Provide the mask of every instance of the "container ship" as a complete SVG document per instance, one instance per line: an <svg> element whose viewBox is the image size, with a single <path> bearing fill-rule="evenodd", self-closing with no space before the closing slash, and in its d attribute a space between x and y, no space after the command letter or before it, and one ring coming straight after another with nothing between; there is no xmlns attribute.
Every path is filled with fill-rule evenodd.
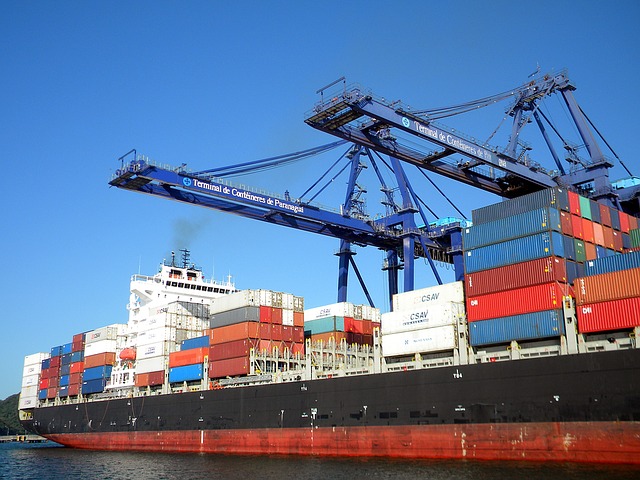
<svg viewBox="0 0 640 480"><path fill-rule="evenodd" d="M89 449L216 453L462 459L640 463L640 232L637 218L561 188L550 188L472 211L472 222L461 226L465 280L394 294L392 311L384 313L373 307L345 302L307 307L302 296L269 290L238 290L233 283L207 280L183 250L182 259L165 261L155 276L132 275L127 321L83 332L46 352L26 356L19 411L24 428L66 446Z"/></svg>

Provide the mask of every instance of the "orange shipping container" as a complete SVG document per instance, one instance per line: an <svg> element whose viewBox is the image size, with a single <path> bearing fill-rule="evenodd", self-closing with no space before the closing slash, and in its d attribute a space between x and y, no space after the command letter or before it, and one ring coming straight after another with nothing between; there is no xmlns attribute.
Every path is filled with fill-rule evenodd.
<svg viewBox="0 0 640 480"><path fill-rule="evenodd" d="M116 356L115 352L107 352L85 357L84 362L84 369L107 365L115 365L116 361Z"/></svg>
<svg viewBox="0 0 640 480"><path fill-rule="evenodd" d="M260 322L271 323L272 323L272 308L268 306L260 306Z"/></svg>
<svg viewBox="0 0 640 480"><path fill-rule="evenodd" d="M593 225L594 237L594 242L595 244L600 246L604 246L604 233L603 226L600 224L594 223Z"/></svg>
<svg viewBox="0 0 640 480"><path fill-rule="evenodd" d="M241 323L211 329L210 334L209 334L212 345L230 342L233 341L247 339L257 339L261 338L262 324L255 322L243 322Z"/></svg>
<svg viewBox="0 0 640 480"><path fill-rule="evenodd" d="M209 377L213 379L218 378L224 378L228 376L236 376L249 374L250 369L248 357L238 357L240 358L235 358L213 361L209 363Z"/></svg>
<svg viewBox="0 0 640 480"><path fill-rule="evenodd" d="M574 215L580 216L581 212L580 211L580 203L579 196L576 192L568 191L568 196L570 208L570 212Z"/></svg>
<svg viewBox="0 0 640 480"><path fill-rule="evenodd" d="M85 367L84 366L84 362L77 362L70 364L70 374L77 373L82 373Z"/></svg>
<svg viewBox="0 0 640 480"><path fill-rule="evenodd" d="M569 236L573 236L573 231L571 217L570 213L564 211L560 211L561 229L563 234Z"/></svg>
<svg viewBox="0 0 640 480"><path fill-rule="evenodd" d="M165 371L156 371L152 372L137 374L135 380L135 385L138 387L151 386L162 385L164 382Z"/></svg>
<svg viewBox="0 0 640 480"><path fill-rule="evenodd" d="M594 234L593 223L590 219L582 218L582 232L584 241L594 243Z"/></svg>
<svg viewBox="0 0 640 480"><path fill-rule="evenodd" d="M619 251L617 252L622 252L624 248L622 236L621 232L615 231L613 231L613 240L614 250Z"/></svg>
<svg viewBox="0 0 640 480"><path fill-rule="evenodd" d="M71 396L76 396L79 394L81 385L78 383L74 384L70 384L68 387L68 395Z"/></svg>
<svg viewBox="0 0 640 480"><path fill-rule="evenodd" d="M594 244L590 243L585 243L585 256L587 261L591 260L595 260L597 258L597 254L596 247Z"/></svg>
<svg viewBox="0 0 640 480"><path fill-rule="evenodd" d="M628 234L630 230L629 215L623 212L619 212L620 228L620 229L622 233L626 233Z"/></svg>
<svg viewBox="0 0 640 480"><path fill-rule="evenodd" d="M170 368L190 365L201 364L206 361L208 361L209 347L202 347L181 351L169 353L169 366Z"/></svg>
<svg viewBox="0 0 640 480"><path fill-rule="evenodd" d="M293 317L294 321L294 327L304 327L304 313L302 312L298 312L294 311Z"/></svg>
<svg viewBox="0 0 640 480"><path fill-rule="evenodd" d="M640 297L640 268L636 268L591 276L577 278L574 284L574 289L577 306L589 303L596 303L634 297Z"/></svg>
<svg viewBox="0 0 640 480"><path fill-rule="evenodd" d="M603 204L598 204L599 206L601 223L606 226L611 227L612 223L611 222L611 213L609 207Z"/></svg>
<svg viewBox="0 0 640 480"><path fill-rule="evenodd" d="M283 322L283 312L281 308L272 307L272 314L271 312L272 318L272 323L275 324L281 325Z"/></svg>
<svg viewBox="0 0 640 480"><path fill-rule="evenodd" d="M579 239L583 239L582 224L582 218L576 215L572 215L571 219L572 223L573 236Z"/></svg>
<svg viewBox="0 0 640 480"><path fill-rule="evenodd" d="M613 230L611 227L603 227L603 231L605 243L604 245L605 247L610 249L614 249Z"/></svg>

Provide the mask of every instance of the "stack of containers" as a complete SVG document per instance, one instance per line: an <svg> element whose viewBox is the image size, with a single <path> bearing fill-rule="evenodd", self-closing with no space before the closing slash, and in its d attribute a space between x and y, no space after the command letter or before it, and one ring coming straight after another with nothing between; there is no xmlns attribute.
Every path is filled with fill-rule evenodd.
<svg viewBox="0 0 640 480"><path fill-rule="evenodd" d="M169 354L169 383L177 383L188 382L198 380L202 380L204 375L204 366L208 361L210 342L210 337L205 335L182 341L180 350Z"/></svg>
<svg viewBox="0 0 640 480"><path fill-rule="evenodd" d="M135 383L136 387L147 387L161 385L165 383L166 372L169 367L168 360L171 353L178 351L182 341L201 335L204 329L208 327L209 310L207 305L180 301L176 301L158 309L147 317L136 323L134 332L130 332L136 351L136 372Z"/></svg>
<svg viewBox="0 0 640 480"><path fill-rule="evenodd" d="M457 345L456 327L459 321L464 318L464 291L462 282L455 282L447 284L393 295L393 311L381 315L382 352L385 357L410 356L419 353L431 353L455 349Z"/></svg>
<svg viewBox="0 0 640 480"><path fill-rule="evenodd" d="M577 279L574 287L577 307L578 329L580 333L591 333L634 328L640 326L640 251L631 252L590 261L585 264L585 276Z"/></svg>
<svg viewBox="0 0 640 480"><path fill-rule="evenodd" d="M85 333L84 361L84 368L82 374L82 386L81 391L83 395L103 392L107 381L111 376L112 369L116 362L116 353L121 346L125 337L127 324L113 324Z"/></svg>
<svg viewBox="0 0 640 480"><path fill-rule="evenodd" d="M41 373L43 364L47 364L50 356L49 353L37 353L35 354L27 355L24 360L22 384L19 402L19 409L27 409L36 407L38 402L39 386Z"/></svg>
<svg viewBox="0 0 640 480"><path fill-rule="evenodd" d="M320 342L325 344L332 340L339 344L343 340L350 344L367 345L373 345L373 329L380 323L380 313L378 309L365 305L357 305L347 302L341 302L305 310L304 315L304 336L314 342Z"/></svg>
<svg viewBox="0 0 640 480"><path fill-rule="evenodd" d="M276 355L283 354L286 350L293 355L304 353L304 302L302 297L297 297L291 294L264 290L244 290L236 293L217 298L212 306L211 327L207 332L210 337L209 366L209 378L214 379L248 374L250 369L249 361L251 349L258 352L266 352Z"/></svg>
<svg viewBox="0 0 640 480"><path fill-rule="evenodd" d="M79 395L82 387L82 379L84 368L85 333L81 333L73 336L72 343L71 362L69 366L68 373L69 376L67 389L62 392L66 392L70 396L75 396ZM63 365L62 372L67 371Z"/></svg>
<svg viewBox="0 0 640 480"><path fill-rule="evenodd" d="M636 223L634 218L616 210L561 188L552 188L472 211L474 225L463 231L466 294L471 346L478 346L558 336L564 334L562 311L562 298L572 294L571 286L575 279L583 275L585 262L614 255L631 247L630 228Z"/></svg>

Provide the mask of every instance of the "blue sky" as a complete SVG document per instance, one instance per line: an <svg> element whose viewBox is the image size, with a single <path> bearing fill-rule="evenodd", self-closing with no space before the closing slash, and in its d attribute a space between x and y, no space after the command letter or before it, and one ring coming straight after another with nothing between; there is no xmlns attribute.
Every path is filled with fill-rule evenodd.
<svg viewBox="0 0 640 480"><path fill-rule="evenodd" d="M338 241L107 187L118 157L133 148L159 162L200 170L274 156L329 143L335 138L306 126L304 117L318 99L315 90L343 75L387 98L400 99L418 109L455 104L501 92L523 83L539 63L543 71L567 70L577 87L576 98L624 162L638 175L637 153L640 3L633 1L453 1L449 2L381 1L92 2L6 1L0 3L0 97L0 150L4 167L0 187L5 213L0 245L5 267L0 279L3 341L0 369L0 400L20 390L23 356L70 341L74 334L112 323L126 323L129 279L133 273L153 274L172 250L191 248L192 260L219 279L231 274L239 288L262 288L301 294L309 307L336 302ZM291 168L238 180L271 191L301 193L342 151ZM385 280L380 271L382 252L359 248L356 259L379 306L384 307ZM500 199L435 178L469 217L471 209ZM503 113L495 112L486 118L460 121L458 128L471 135L487 136L499 122ZM425 187L421 194L441 217L454 214L439 196ZM422 266L416 286L433 285L433 276ZM360 304L365 301L356 283L352 282L348 299ZM343 198L336 196L319 201L336 208ZM373 190L370 204L377 202L381 194ZM617 166L611 178L625 176Z"/></svg>

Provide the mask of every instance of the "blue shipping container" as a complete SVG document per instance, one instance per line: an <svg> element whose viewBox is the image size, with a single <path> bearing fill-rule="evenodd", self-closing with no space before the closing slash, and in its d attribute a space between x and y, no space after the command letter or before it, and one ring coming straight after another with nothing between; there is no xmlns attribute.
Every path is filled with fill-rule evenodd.
<svg viewBox="0 0 640 480"><path fill-rule="evenodd" d="M40 389L38 393L38 399L41 400L45 400L47 397L47 389Z"/></svg>
<svg viewBox="0 0 640 480"><path fill-rule="evenodd" d="M62 397L66 397L69 395L68 388L70 387L66 386L61 386L58 391L58 396L62 398Z"/></svg>
<svg viewBox="0 0 640 480"><path fill-rule="evenodd" d="M69 375L67 374L63 375L61 375L59 383L59 386L68 386L69 384Z"/></svg>
<svg viewBox="0 0 640 480"><path fill-rule="evenodd" d="M66 353L61 356L61 365L68 365L72 363L72 354L70 353Z"/></svg>
<svg viewBox="0 0 640 480"><path fill-rule="evenodd" d="M475 346L509 343L513 340L517 341L539 339L559 336L565 334L562 310L558 309L486 320L469 322L469 329L470 345Z"/></svg>
<svg viewBox="0 0 640 480"><path fill-rule="evenodd" d="M502 242L521 237L529 236L538 233L548 231L556 231L561 232L562 228L559 211L548 207L545 207L528 212L487 223L473 226L467 228L462 231L463 241L463 248L466 250Z"/></svg>
<svg viewBox="0 0 640 480"><path fill-rule="evenodd" d="M509 217L544 207L549 207L560 210L570 211L568 195L567 190L556 187L539 191L513 199L478 209L472 211L472 220L474 225L482 224Z"/></svg>
<svg viewBox="0 0 640 480"><path fill-rule="evenodd" d="M60 375L66 375L70 374L70 369L71 365L69 364L65 365L62 365L60 368Z"/></svg>
<svg viewBox="0 0 640 480"><path fill-rule="evenodd" d="M548 256L565 257L563 235L557 232L544 232L534 235L520 238L463 252L465 269L466 274L513 264L520 263Z"/></svg>
<svg viewBox="0 0 640 480"><path fill-rule="evenodd" d="M90 368L84 370L83 375L83 380L88 381L92 380L109 378L111 376L111 372L113 367L110 364L105 366L99 366Z"/></svg>
<svg viewBox="0 0 640 480"><path fill-rule="evenodd" d="M333 332L335 331L344 332L344 317L332 316L323 318L305 321L304 324L305 335L310 335Z"/></svg>
<svg viewBox="0 0 640 480"><path fill-rule="evenodd" d="M106 384L106 379L102 378L92 380L88 380L83 381L81 393L84 395L94 393L103 392Z"/></svg>
<svg viewBox="0 0 640 480"><path fill-rule="evenodd" d="M172 383L199 380L203 378L203 364L196 364L170 368L169 373L169 382Z"/></svg>
<svg viewBox="0 0 640 480"><path fill-rule="evenodd" d="M75 363L78 362L83 361L84 357L84 353L83 351L80 351L76 352L72 352L71 357L71 363Z"/></svg>
<svg viewBox="0 0 640 480"><path fill-rule="evenodd" d="M610 208L611 218L611 225L614 230L616 230L620 231L621 229L620 221L619 216L619 212L618 210L614 208Z"/></svg>
<svg viewBox="0 0 640 480"><path fill-rule="evenodd" d="M636 268L640 268L640 251L636 252L631 252L623 254L615 254L592 260L585 262L584 267L584 275L589 276ZM610 251L605 249L606 253ZM595 248L598 252L598 247Z"/></svg>
<svg viewBox="0 0 640 480"><path fill-rule="evenodd" d="M50 358L49 358L42 360L41 364L41 368L44 369L48 369L50 366Z"/></svg>
<svg viewBox="0 0 640 480"><path fill-rule="evenodd" d="M207 335L203 336L197 337L191 339L183 340L181 343L181 351L206 347L210 346L210 337Z"/></svg>
<svg viewBox="0 0 640 480"><path fill-rule="evenodd" d="M600 212L599 203L593 200L590 200L591 210L591 219L593 222L601 224L601 216Z"/></svg>
<svg viewBox="0 0 640 480"><path fill-rule="evenodd" d="M63 355L72 353L72 343L68 343L61 346L62 350L61 353Z"/></svg>
<svg viewBox="0 0 640 480"><path fill-rule="evenodd" d="M56 346L51 348L51 357L61 356L62 354L62 346Z"/></svg>

